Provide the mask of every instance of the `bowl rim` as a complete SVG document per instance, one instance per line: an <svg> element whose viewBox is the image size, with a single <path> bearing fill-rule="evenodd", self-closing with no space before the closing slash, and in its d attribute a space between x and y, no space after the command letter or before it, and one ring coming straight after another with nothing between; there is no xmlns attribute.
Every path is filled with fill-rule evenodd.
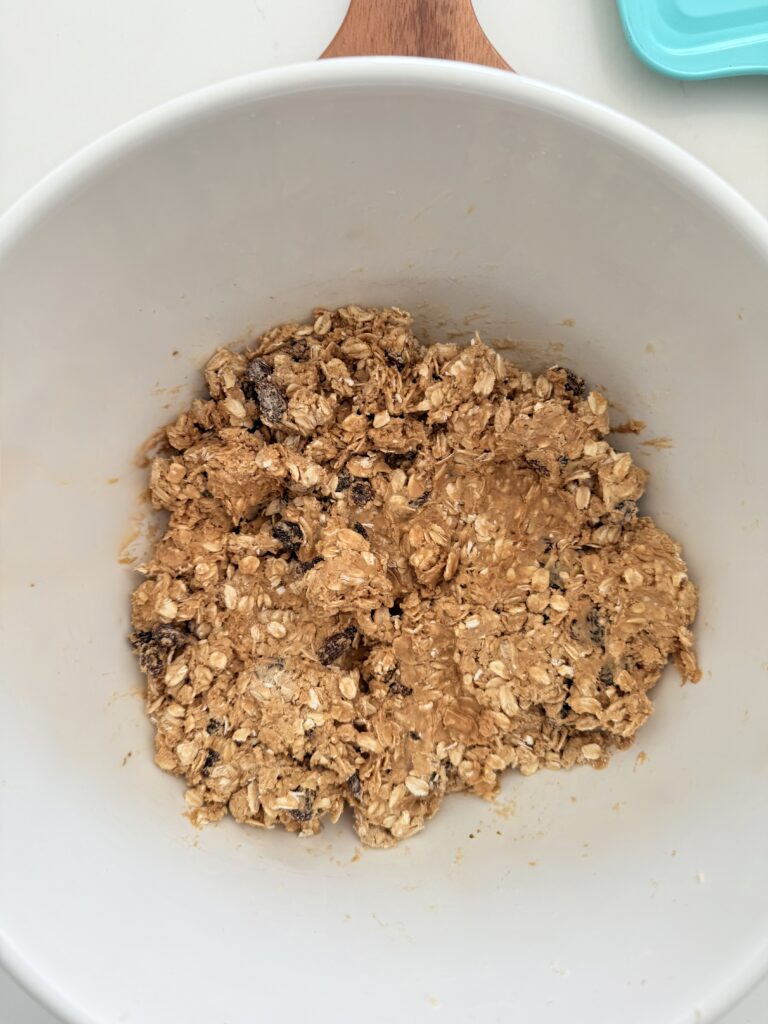
<svg viewBox="0 0 768 1024"><path fill-rule="evenodd" d="M130 153L155 139L203 117L211 117L232 106L277 96L336 87L396 86L401 87L435 87L450 91L461 91L496 99L521 102L605 134L669 173L733 224L750 244L768 257L768 219L732 186L692 154L659 133L624 114L598 102L536 79L494 68L435 59L400 57L350 57L308 62L257 71L209 85L160 104L114 128L71 155L26 191L0 217L0 260L26 231L62 200Z"/></svg>
<svg viewBox="0 0 768 1024"><path fill-rule="evenodd" d="M127 156L162 137L202 119L208 119L234 107L275 97L341 87L360 89L374 87L437 89L449 92L457 91L534 108L605 135L672 177L737 230L745 244L768 262L768 220L732 186L690 153L652 129L611 108L563 89L528 77L493 68L433 59L393 57L352 57L304 63L258 71L199 88L146 111L105 134L72 155L24 193L0 217L0 272L3 258L56 207ZM50 983L16 947L5 929L0 926L0 962L23 988L59 1017L73 1024L101 1024L69 995ZM735 971L717 983L700 1008L702 1024L716 1020L746 994L768 973L768 942Z"/></svg>

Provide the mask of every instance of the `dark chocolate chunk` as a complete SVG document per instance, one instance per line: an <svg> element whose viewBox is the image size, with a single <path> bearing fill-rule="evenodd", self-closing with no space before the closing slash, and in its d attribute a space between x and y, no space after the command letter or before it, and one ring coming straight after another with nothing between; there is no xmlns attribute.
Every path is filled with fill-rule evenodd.
<svg viewBox="0 0 768 1024"><path fill-rule="evenodd" d="M348 488L352 482L352 478L347 469L342 467L338 474L338 481L336 489L336 493L342 492Z"/></svg>
<svg viewBox="0 0 768 1024"><path fill-rule="evenodd" d="M550 475L548 467L538 459L534 458L527 458L526 461L529 467L533 469L537 474L543 477L547 477Z"/></svg>
<svg viewBox="0 0 768 1024"><path fill-rule="evenodd" d="M220 719L211 718L206 726L206 732L210 735L220 732L222 730L223 724Z"/></svg>
<svg viewBox="0 0 768 1024"><path fill-rule="evenodd" d="M352 526L352 529L361 536L366 539L368 539L368 533L365 527L359 522L355 522Z"/></svg>

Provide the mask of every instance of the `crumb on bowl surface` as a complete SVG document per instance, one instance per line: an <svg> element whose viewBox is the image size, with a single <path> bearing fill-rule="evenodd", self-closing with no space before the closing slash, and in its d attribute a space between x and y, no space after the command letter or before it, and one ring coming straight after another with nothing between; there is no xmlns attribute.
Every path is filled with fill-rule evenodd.
<svg viewBox="0 0 768 1024"><path fill-rule="evenodd" d="M133 643L147 678L146 709L156 727L156 761L161 768L186 778L189 815L199 823L229 814L240 822L310 835L351 805L356 833L367 846L389 846L419 831L451 791L494 796L502 772L606 765L612 748L626 748L653 710L648 694L671 657L686 680L699 678L691 634L697 599L677 544L636 508L646 482L646 473L608 443L608 401L572 371L555 366L536 376L518 369L476 338L469 346L419 344L406 311L352 307L317 311L313 323L273 327L247 351L218 350L204 369L209 398L196 400L166 431L167 444L151 465L151 502L169 513L168 526L141 571L145 578L133 594Z"/></svg>

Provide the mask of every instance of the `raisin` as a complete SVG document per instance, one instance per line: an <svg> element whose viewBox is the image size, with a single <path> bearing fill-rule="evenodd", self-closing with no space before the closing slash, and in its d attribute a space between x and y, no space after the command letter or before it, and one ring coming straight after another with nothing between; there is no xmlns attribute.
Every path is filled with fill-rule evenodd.
<svg viewBox="0 0 768 1024"><path fill-rule="evenodd" d="M550 579L549 583L550 589L563 593L565 588L564 588L559 575L555 570L550 570Z"/></svg>
<svg viewBox="0 0 768 1024"><path fill-rule="evenodd" d="M353 640L357 630L355 626L348 626L343 630L327 637L318 650L317 655L318 659L322 665L326 666L330 665L350 649Z"/></svg>
<svg viewBox="0 0 768 1024"><path fill-rule="evenodd" d="M644 667L643 664L642 659L631 653L625 655L622 661L622 665L625 670L629 672L635 672Z"/></svg>
<svg viewBox="0 0 768 1024"><path fill-rule="evenodd" d="M289 811L290 815L298 822L306 822L312 819L313 815L313 810L310 808L305 810L295 809Z"/></svg>
<svg viewBox="0 0 768 1024"><path fill-rule="evenodd" d="M248 365L245 376L247 381L255 385L262 383L273 373L273 370L265 360L257 357L251 360Z"/></svg>
<svg viewBox="0 0 768 1024"><path fill-rule="evenodd" d="M352 796L356 799L361 799L362 795L362 787L360 778L356 770L346 781L346 784Z"/></svg>
<svg viewBox="0 0 768 1024"><path fill-rule="evenodd" d="M614 679L612 669L605 663L601 668L598 675L599 682L605 686L609 686L614 685Z"/></svg>
<svg viewBox="0 0 768 1024"><path fill-rule="evenodd" d="M363 507L373 499L374 494L372 486L368 480L356 480L351 484L350 491L350 496L353 503L359 507Z"/></svg>
<svg viewBox="0 0 768 1024"><path fill-rule="evenodd" d="M222 729L223 723L218 719L213 718L209 720L206 726L206 732L210 735L220 732Z"/></svg>
<svg viewBox="0 0 768 1024"><path fill-rule="evenodd" d="M383 454L384 460L388 467L393 468L399 468L405 464L411 462L416 458L417 452L412 450L403 453L393 452L387 452Z"/></svg>
<svg viewBox="0 0 768 1024"><path fill-rule="evenodd" d="M274 423L280 422L286 412L288 403L285 395L278 387L269 380L263 380L256 385L256 398L263 418Z"/></svg>
<svg viewBox="0 0 768 1024"><path fill-rule="evenodd" d="M564 389L575 397L579 398L583 396L585 389L585 381L571 370L563 368L565 374Z"/></svg>
<svg viewBox="0 0 768 1024"><path fill-rule="evenodd" d="M570 461L568 456L563 454L559 456L557 460L560 465L564 466L568 465L569 461Z"/></svg>
<svg viewBox="0 0 768 1024"><path fill-rule="evenodd" d="M431 490L426 490L420 497L413 500L409 502L409 507L416 509L422 508L426 504L429 499L431 494Z"/></svg>
<svg viewBox="0 0 768 1024"><path fill-rule="evenodd" d="M352 529L362 537L365 539L368 539L368 533L365 527L359 522L355 522L352 526Z"/></svg>
<svg viewBox="0 0 768 1024"><path fill-rule="evenodd" d="M212 767L220 760L220 756L216 750L209 748L207 752L206 758L202 768L202 774L207 777L210 769Z"/></svg>
<svg viewBox="0 0 768 1024"><path fill-rule="evenodd" d="M546 465L536 458L527 458L526 461L529 467L533 469L537 474L543 477L547 477L550 475L549 470Z"/></svg>
<svg viewBox="0 0 768 1024"><path fill-rule="evenodd" d="M175 649L187 643L189 639L189 634L183 629L177 626L169 624L162 624L152 629L152 637L154 641L164 648L169 649Z"/></svg>
<svg viewBox="0 0 768 1024"><path fill-rule="evenodd" d="M627 499L616 504L615 509L621 516L624 522L628 522L637 517L637 505L635 501Z"/></svg>
<svg viewBox="0 0 768 1024"><path fill-rule="evenodd" d="M321 556L315 556L308 561L300 561L298 564L300 575L304 575L324 560Z"/></svg>
<svg viewBox="0 0 768 1024"><path fill-rule="evenodd" d="M179 649L190 641L190 636L185 630L170 624L161 624L150 630L140 630L133 633L129 638L131 643L138 655L141 670L151 676L156 677L163 674L168 663Z"/></svg>
<svg viewBox="0 0 768 1024"><path fill-rule="evenodd" d="M601 618L601 613L599 608L593 605L586 617L587 630L589 638L595 645L603 647L605 638L605 628Z"/></svg>
<svg viewBox="0 0 768 1024"><path fill-rule="evenodd" d="M338 481L336 491L338 493L342 492L350 487L352 480L351 476L346 468L342 468L338 475Z"/></svg>
<svg viewBox="0 0 768 1024"><path fill-rule="evenodd" d="M304 358L309 350L307 343L302 339L295 339L287 346L293 359L298 361Z"/></svg>
<svg viewBox="0 0 768 1024"><path fill-rule="evenodd" d="M272 536L282 544L285 549L294 556L304 540L303 533L299 524L289 520L282 520L273 525L272 532Z"/></svg>
<svg viewBox="0 0 768 1024"><path fill-rule="evenodd" d="M410 696L413 692L412 688L404 684L399 679L389 683L389 692L391 695L402 696Z"/></svg>
<svg viewBox="0 0 768 1024"><path fill-rule="evenodd" d="M289 811L290 815L297 821L304 822L311 820L313 816L313 810L314 794L306 791L301 791L301 795L304 801L304 807L300 809L293 809Z"/></svg>
<svg viewBox="0 0 768 1024"><path fill-rule="evenodd" d="M405 367L405 361L401 357L389 352L385 352L385 357L387 364L401 370Z"/></svg>

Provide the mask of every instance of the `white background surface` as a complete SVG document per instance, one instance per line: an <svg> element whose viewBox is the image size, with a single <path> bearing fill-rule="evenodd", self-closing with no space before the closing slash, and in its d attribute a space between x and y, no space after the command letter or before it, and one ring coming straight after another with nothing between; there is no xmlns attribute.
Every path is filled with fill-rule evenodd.
<svg viewBox="0 0 768 1024"><path fill-rule="evenodd" d="M64 159L111 128L161 102L220 79L287 62L314 59L330 41L345 12L348 0L141 0L127 4L107 0L0 0L0 212ZM768 77L686 83L664 78L644 67L627 48L613 0L474 0L478 16L497 49L518 71L565 87L616 108L657 129L708 163L762 211L768 215ZM0 1021L9 1024L55 1024L54 1019L28 997L0 970ZM768 1019L768 982L764 984L729 1015L722 1024L764 1024Z"/></svg>

